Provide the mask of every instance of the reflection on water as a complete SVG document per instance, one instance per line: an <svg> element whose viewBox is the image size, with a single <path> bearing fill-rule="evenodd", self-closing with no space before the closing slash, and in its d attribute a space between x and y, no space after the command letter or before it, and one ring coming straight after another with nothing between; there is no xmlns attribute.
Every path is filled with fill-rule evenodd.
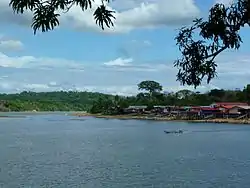
<svg viewBox="0 0 250 188"><path fill-rule="evenodd" d="M250 142L250 126L246 125L195 124L180 123L127 120L113 120L96 119L88 117L71 117L59 112L54 114L41 114L37 115L27 114L27 118L0 118L0 187L53 187L120 188L150 188L154 187L159 188L173 187L194 188L223 187L248 188L250 183L250 153L247 148ZM177 136L165 134L164 130L185 130L187 134L182 134Z"/></svg>

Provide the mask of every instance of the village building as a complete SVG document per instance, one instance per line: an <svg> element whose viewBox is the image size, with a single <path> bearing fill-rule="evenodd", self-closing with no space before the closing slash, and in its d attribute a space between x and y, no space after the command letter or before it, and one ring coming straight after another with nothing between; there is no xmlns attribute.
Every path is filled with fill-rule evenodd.
<svg viewBox="0 0 250 188"><path fill-rule="evenodd" d="M148 106L129 106L128 108L124 109L124 113L142 113L146 111L147 107Z"/></svg>
<svg viewBox="0 0 250 188"><path fill-rule="evenodd" d="M130 114L145 114L166 115L173 115L190 118L235 118L242 117L246 115L250 117L250 107L247 103L237 102L215 102L208 106L178 106L160 105L156 105L149 109L146 105L138 106L130 106L122 111L125 113Z"/></svg>
<svg viewBox="0 0 250 188"><path fill-rule="evenodd" d="M157 113L167 113L168 112L166 106L153 106L152 112Z"/></svg>
<svg viewBox="0 0 250 188"><path fill-rule="evenodd" d="M190 111L191 112L194 114L195 113L199 116L207 116L216 115L221 113L221 110L217 109L219 108L216 108L209 106L195 106L191 108Z"/></svg>
<svg viewBox="0 0 250 188"><path fill-rule="evenodd" d="M229 106L248 106L248 104L243 102L215 102L213 103L209 106L214 107Z"/></svg>
<svg viewBox="0 0 250 188"><path fill-rule="evenodd" d="M234 107L229 110L229 114L238 114L245 115L247 115L245 114L250 115L250 106L236 106Z"/></svg>
<svg viewBox="0 0 250 188"><path fill-rule="evenodd" d="M211 107L218 108L222 113L227 114L238 114L238 111L236 105L237 106L250 106L246 103L238 102L216 102L218 103L214 103L210 105ZM236 108L234 108L235 106Z"/></svg>
<svg viewBox="0 0 250 188"><path fill-rule="evenodd" d="M157 105L152 107L154 108L151 110L151 112L164 114L168 114L174 111L176 108L175 106L166 105L166 106L159 105L157 106Z"/></svg>

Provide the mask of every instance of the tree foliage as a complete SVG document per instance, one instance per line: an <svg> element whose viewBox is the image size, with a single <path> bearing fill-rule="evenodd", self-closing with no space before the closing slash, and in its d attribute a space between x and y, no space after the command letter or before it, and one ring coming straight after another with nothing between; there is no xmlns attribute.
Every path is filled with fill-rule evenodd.
<svg viewBox="0 0 250 188"><path fill-rule="evenodd" d="M150 93L139 93L135 96L127 97L117 96L113 97L97 99L94 103L90 112L93 113L98 113L114 115L121 114L123 113L123 109L129 106L139 106L143 105L148 107L148 109L152 109L156 105L162 105L167 106L165 105L182 106L206 106L211 104L214 102L246 102L250 103L250 85L248 85L242 90L232 90L214 89L210 91L205 93L195 92L186 89L175 92L170 92L166 94L159 91L150 96ZM139 86L138 88L139 92L141 90ZM142 81L140 84L146 82Z"/></svg>
<svg viewBox="0 0 250 188"><path fill-rule="evenodd" d="M52 30L60 24L59 18L61 14L66 13L74 6L78 6L84 11L88 9L92 8L92 4L94 3L94 0L10 0L9 6L10 4L15 14L23 14L24 12L31 11L33 14L32 25L31 25L34 31L34 35L40 28L42 32L44 32ZM113 26L113 20L115 19L114 15L114 11L108 10L104 3L109 3L110 0L102 0L102 4L95 10L93 15L96 22L103 30L105 26L108 27Z"/></svg>
<svg viewBox="0 0 250 188"><path fill-rule="evenodd" d="M250 23L250 1L246 0L237 0L235 3L228 7L223 4L217 4L212 7L209 12L209 15L207 20L202 19L202 18L194 20L194 24L190 27L182 27L175 39L181 53L181 58L175 61L174 64L179 70L177 76L177 80L181 82L181 84L194 85L192 86L196 87L201 84L203 79L206 79L207 83L208 83L217 75L216 70L217 65L215 59L220 53L227 49L239 49L242 42L239 32L241 28Z"/></svg>
<svg viewBox="0 0 250 188"><path fill-rule="evenodd" d="M128 97L109 95L100 93L84 92L44 92L40 93L32 92L24 92L17 94L0 94L0 111L34 111L32 110L41 111L87 111L91 113L98 113L114 115L123 113L123 109L135 105L145 105L151 108L155 105L167 105L186 106L195 105L193 106L202 105L200 106L209 105L214 102L246 102L250 103L250 85L248 85L242 90L229 90L215 89L205 93L199 93L188 90L182 90L175 92L169 92L167 95L160 92L155 95L151 96L147 93L142 93L135 96L126 96Z"/></svg>
<svg viewBox="0 0 250 188"><path fill-rule="evenodd" d="M72 91L68 92L61 91L57 92L43 92L39 93L33 92L24 92L17 94L0 94L0 111L34 111L32 110L41 111L88 111L92 106L94 101L100 97L112 98L114 96L99 93L83 92L74 92Z"/></svg>
<svg viewBox="0 0 250 188"><path fill-rule="evenodd" d="M97 114L99 113L107 115L114 115L121 114L124 108L126 108L130 105L129 104L126 98L127 97L122 97L117 95L111 98L105 97L99 98L95 101L94 101L92 106L90 110L90 113Z"/></svg>
<svg viewBox="0 0 250 188"><path fill-rule="evenodd" d="M151 94L159 92L161 92L163 88L162 87L158 82L149 80L145 80L147 81L143 81L138 84L138 89L140 90L144 90L150 93Z"/></svg>

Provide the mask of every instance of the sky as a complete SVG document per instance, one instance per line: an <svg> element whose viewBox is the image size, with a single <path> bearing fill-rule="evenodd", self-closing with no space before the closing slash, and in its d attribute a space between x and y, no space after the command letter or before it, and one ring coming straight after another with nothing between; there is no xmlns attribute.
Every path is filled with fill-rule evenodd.
<svg viewBox="0 0 250 188"><path fill-rule="evenodd" d="M194 18L201 17L206 17L211 6L217 2L229 4L230 0L155 0L114 0L109 4L109 8L116 11L115 26L103 31L96 25L92 15L94 9L83 12L78 7L74 7L67 13L60 16L60 26L54 30L46 33L39 32L34 36L31 26L32 14L29 12L23 15L14 15L12 9L8 6L9 0L0 0L0 93L14 93L24 91L34 91L38 92L45 91L71 90L84 91L93 91L123 95L133 95L137 93L137 84L144 80L154 80L161 83L166 91L176 91L182 89L193 89L192 87L182 86L176 80L177 69L173 67L173 63L180 55L174 39L180 28L191 23ZM218 66L218 77L209 84L204 84L196 89L200 92L216 88L231 89L242 88L250 82L250 37L248 28L244 28L241 32L244 42L239 51L228 51L220 55L217 60Z"/></svg>

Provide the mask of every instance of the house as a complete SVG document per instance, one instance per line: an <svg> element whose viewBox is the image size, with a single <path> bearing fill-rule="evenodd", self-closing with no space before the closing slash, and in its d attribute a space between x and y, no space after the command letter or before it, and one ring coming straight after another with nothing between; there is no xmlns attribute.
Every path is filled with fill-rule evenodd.
<svg viewBox="0 0 250 188"><path fill-rule="evenodd" d="M250 115L250 106L236 106L232 107L231 109L229 109L228 113L231 114L240 114L245 115L246 114Z"/></svg>
<svg viewBox="0 0 250 188"><path fill-rule="evenodd" d="M201 107L200 110L200 115L207 115L205 116L210 115L214 115L218 113L221 113L221 110L219 108L211 107Z"/></svg>
<svg viewBox="0 0 250 188"><path fill-rule="evenodd" d="M145 111L147 108L147 106L129 106L128 108L124 109L124 112L127 113L141 113L145 112Z"/></svg>
<svg viewBox="0 0 250 188"><path fill-rule="evenodd" d="M153 106L153 110L152 108L151 112L158 113L164 113L164 112L166 108L166 106L160 106L162 105L158 106Z"/></svg>
<svg viewBox="0 0 250 188"><path fill-rule="evenodd" d="M190 111L190 112L197 113L199 115L212 115L216 114L221 113L221 110L218 108L207 106L195 106L191 108Z"/></svg>
<svg viewBox="0 0 250 188"><path fill-rule="evenodd" d="M213 107L217 107L230 106L248 106L248 104L247 103L239 102L217 102L213 103L209 106Z"/></svg>
<svg viewBox="0 0 250 188"><path fill-rule="evenodd" d="M218 103L214 103L210 105L210 106L214 108L218 108L224 113L230 113L232 114L237 111L235 108L232 110L231 109L236 106L250 106L246 103L238 102L216 102Z"/></svg>
<svg viewBox="0 0 250 188"><path fill-rule="evenodd" d="M174 111L172 110L176 107L172 106L153 106L153 111L152 109L153 112L162 113L168 113L172 111Z"/></svg>

